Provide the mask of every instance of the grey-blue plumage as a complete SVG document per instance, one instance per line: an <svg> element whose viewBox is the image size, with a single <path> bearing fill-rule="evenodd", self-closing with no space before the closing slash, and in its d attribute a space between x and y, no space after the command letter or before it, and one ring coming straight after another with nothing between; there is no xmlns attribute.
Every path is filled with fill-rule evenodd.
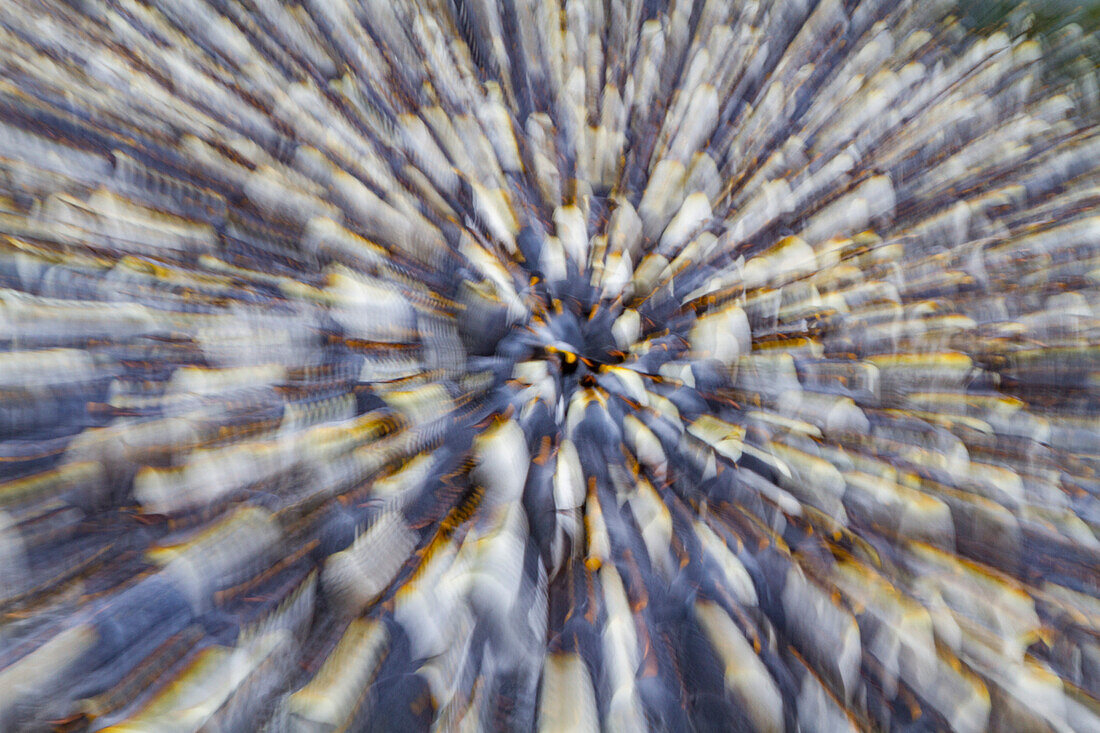
<svg viewBox="0 0 1100 733"><path fill-rule="evenodd" d="M1049 47L1028 38L1022 10L990 35L965 30L952 2L635 0L358 2L13 0L0 9L0 722L3 730L864 730L1095 730L1100 724L1100 365L1100 168L1094 39L1071 26ZM1047 73L1080 57L1070 78Z"/></svg>

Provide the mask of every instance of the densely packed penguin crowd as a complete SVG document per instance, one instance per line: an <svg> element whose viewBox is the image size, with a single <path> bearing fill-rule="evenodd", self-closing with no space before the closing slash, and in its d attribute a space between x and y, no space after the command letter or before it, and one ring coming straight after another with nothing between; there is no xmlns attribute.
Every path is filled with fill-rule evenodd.
<svg viewBox="0 0 1100 733"><path fill-rule="evenodd" d="M1100 85L1087 59L1097 40L1073 25L1042 41L1029 40L1023 12L985 36L968 32L943 0L402 0L6 0L0 4L0 731L587 731L1100 730Z"/></svg>

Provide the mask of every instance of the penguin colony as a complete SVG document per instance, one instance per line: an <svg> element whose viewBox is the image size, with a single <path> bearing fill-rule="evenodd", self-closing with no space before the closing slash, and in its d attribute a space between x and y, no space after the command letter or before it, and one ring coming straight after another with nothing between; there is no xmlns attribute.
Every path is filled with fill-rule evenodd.
<svg viewBox="0 0 1100 733"><path fill-rule="evenodd" d="M966 31L943 0L514 0L7 0L0 4L0 731L587 731L1100 730L1100 132L1091 38L1072 25L1041 44L1027 37L1022 13L987 36Z"/></svg>

